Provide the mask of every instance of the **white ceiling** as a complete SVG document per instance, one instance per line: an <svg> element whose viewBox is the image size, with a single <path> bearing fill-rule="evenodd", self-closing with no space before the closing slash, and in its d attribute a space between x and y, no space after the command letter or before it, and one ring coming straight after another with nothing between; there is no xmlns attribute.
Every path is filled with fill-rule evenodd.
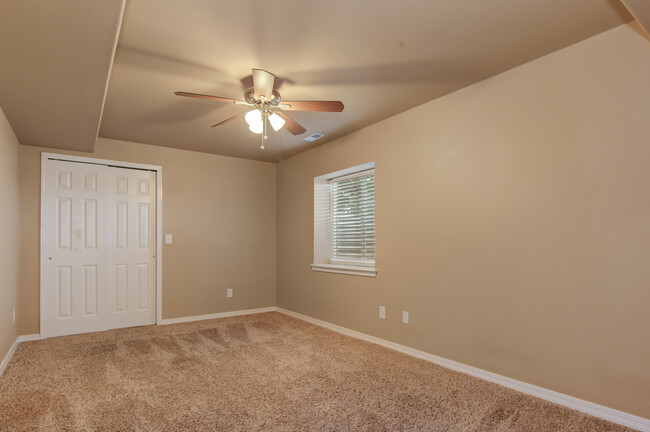
<svg viewBox="0 0 650 432"><path fill-rule="evenodd" d="M93 151L97 137L113 57L125 0L80 1L76 0L0 0L0 104L21 143L31 145L87 151Z"/></svg>
<svg viewBox="0 0 650 432"><path fill-rule="evenodd" d="M630 19L619 2L600 0L542 1L538 0L390 0L266 1L250 0L228 1L196 0L179 2L175 0L131 0L127 6L115 60L100 136L261 160L276 161L348 133L601 32ZM283 78L279 91L286 100L342 100L346 106L343 113L291 112L291 116L308 130L297 138L285 130L270 134L266 150L259 150L261 137L248 131L243 117L214 129L209 126L247 109L243 107L219 102L179 98L172 93L179 90L241 99L246 85L240 81L250 75L252 67L263 68ZM317 131L327 137L310 144L301 138Z"/></svg>
<svg viewBox="0 0 650 432"><path fill-rule="evenodd" d="M630 16L618 0L334 0L264 0L129 0L126 5L99 133L104 137L274 162L338 137L631 20ZM0 102L22 143L66 148L93 148L103 97L99 89L112 59L109 35L119 30L119 0L88 2L69 0L0 0ZM214 129L209 126L245 110L243 106L174 96L176 90L242 99L253 67L267 69L281 78L278 89L285 100L342 100L346 107L342 113L290 112L291 116L308 130L297 138L284 130L270 132L265 151L259 148L261 137L248 131L243 117ZM326 137L309 144L301 138L317 131ZM79 135L79 141L68 136Z"/></svg>

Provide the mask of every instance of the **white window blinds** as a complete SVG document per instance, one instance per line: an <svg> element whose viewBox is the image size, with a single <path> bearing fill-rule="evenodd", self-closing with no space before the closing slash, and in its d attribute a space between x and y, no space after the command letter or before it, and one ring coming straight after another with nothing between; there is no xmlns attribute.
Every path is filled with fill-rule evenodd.
<svg viewBox="0 0 650 432"><path fill-rule="evenodd" d="M359 265L372 265L375 261L375 179L374 170L365 171L330 180L331 238L331 263L353 263Z"/></svg>

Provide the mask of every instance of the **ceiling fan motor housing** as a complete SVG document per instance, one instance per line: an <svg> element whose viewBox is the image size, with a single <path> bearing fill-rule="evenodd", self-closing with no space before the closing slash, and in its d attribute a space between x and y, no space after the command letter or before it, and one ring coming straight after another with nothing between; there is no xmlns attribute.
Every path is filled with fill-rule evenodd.
<svg viewBox="0 0 650 432"><path fill-rule="evenodd" d="M245 93L244 98L247 103L256 105L261 103L262 101L255 96L254 88L249 88ZM267 100L268 103L273 106L277 106L280 103L281 99L279 92L273 90L271 99Z"/></svg>

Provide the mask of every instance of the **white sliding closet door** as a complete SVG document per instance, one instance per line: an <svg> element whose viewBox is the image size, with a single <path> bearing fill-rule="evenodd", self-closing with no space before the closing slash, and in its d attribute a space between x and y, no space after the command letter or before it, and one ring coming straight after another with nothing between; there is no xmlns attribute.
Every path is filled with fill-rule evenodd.
<svg viewBox="0 0 650 432"><path fill-rule="evenodd" d="M107 186L105 166L49 160L47 172L47 263L46 267L47 289L45 295L46 308L45 312L49 336L55 336L104 330L107 324L106 296L107 292L107 202L106 197Z"/></svg>
<svg viewBox="0 0 650 432"><path fill-rule="evenodd" d="M109 320L111 328L117 328L150 324L155 323L155 237L155 221L156 183L155 172L109 167L109 201L110 205L109 226L110 237L109 244Z"/></svg>
<svg viewBox="0 0 650 432"><path fill-rule="evenodd" d="M156 323L156 172L96 164L63 161L48 159L45 178L46 233L44 250L46 254L43 315L45 319L45 332L48 337Z"/></svg>

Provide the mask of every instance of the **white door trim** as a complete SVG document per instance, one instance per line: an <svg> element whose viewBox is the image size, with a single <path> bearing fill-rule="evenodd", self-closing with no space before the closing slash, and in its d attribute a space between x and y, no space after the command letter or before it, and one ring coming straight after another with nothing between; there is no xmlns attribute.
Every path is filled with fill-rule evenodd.
<svg viewBox="0 0 650 432"><path fill-rule="evenodd" d="M127 168L144 169L156 172L156 293L156 324L160 324L162 320L162 246L163 242L162 217L162 166L129 162L101 159L45 152L41 154L41 186L40 247L40 333L41 340L47 337L45 294L47 259L47 250L46 246L47 234L47 189L46 181L47 159L63 160L72 162L91 163L95 164L117 166Z"/></svg>

